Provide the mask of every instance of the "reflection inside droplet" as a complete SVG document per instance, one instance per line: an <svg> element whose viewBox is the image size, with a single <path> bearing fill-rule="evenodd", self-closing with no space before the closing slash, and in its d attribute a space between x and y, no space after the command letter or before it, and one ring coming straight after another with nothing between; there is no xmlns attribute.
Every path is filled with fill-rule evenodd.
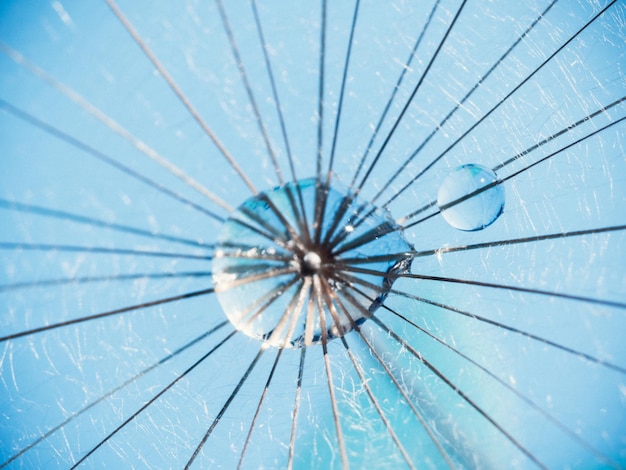
<svg viewBox="0 0 626 470"><path fill-rule="evenodd" d="M442 216L447 223L458 230L473 231L480 230L492 224L502 213L504 205L504 189L501 184L498 184L495 172L488 168L477 164L466 164L457 168L446 177L442 183L438 192L437 203Z"/></svg>

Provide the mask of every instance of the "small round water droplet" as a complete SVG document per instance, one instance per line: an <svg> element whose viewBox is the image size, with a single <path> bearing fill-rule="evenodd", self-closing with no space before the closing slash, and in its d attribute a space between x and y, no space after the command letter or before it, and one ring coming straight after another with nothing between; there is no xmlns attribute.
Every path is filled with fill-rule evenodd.
<svg viewBox="0 0 626 470"><path fill-rule="evenodd" d="M451 226L460 230L469 231L480 230L492 224L503 211L504 203L504 188L498 183L496 174L489 168L476 164L466 164L457 168L445 178L438 192L437 203L444 220Z"/></svg>

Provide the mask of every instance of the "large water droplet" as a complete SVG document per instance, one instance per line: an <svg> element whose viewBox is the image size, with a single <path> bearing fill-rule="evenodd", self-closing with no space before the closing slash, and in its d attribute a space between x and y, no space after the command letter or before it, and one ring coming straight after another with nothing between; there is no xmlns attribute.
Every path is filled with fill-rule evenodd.
<svg viewBox="0 0 626 470"><path fill-rule="evenodd" d="M480 230L492 224L503 211L504 203L504 188L498 183L496 174L489 168L476 164L466 164L457 168L445 178L438 192L437 203L443 217L451 226L460 230L469 231Z"/></svg>
<svg viewBox="0 0 626 470"><path fill-rule="evenodd" d="M292 347L307 346L344 335L366 320L383 304L395 280L410 269L413 250L388 212L350 196L348 190L334 185L330 187L313 179L307 179L262 193L245 201L225 222L220 233L212 270L217 297L228 319L240 331L278 347Z"/></svg>

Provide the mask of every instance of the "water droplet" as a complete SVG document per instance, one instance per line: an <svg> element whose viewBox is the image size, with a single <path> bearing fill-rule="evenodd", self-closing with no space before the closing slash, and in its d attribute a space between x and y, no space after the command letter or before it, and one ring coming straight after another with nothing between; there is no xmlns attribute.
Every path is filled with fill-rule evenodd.
<svg viewBox="0 0 626 470"><path fill-rule="evenodd" d="M449 225L460 230L469 231L480 230L492 224L502 213L504 205L504 187L497 183L497 176L491 169L477 164L466 164L457 168L445 178L438 192L437 203L444 219Z"/></svg>
<svg viewBox="0 0 626 470"><path fill-rule="evenodd" d="M404 238L401 227L395 224L389 213L357 199L344 188L330 187L312 178L264 192L245 201L225 222L218 237L217 255L213 260L213 280L218 300L231 323L242 332L277 347L297 347L321 342L324 335L329 340L342 336L368 319L384 302L397 278L410 270L413 249Z"/></svg>

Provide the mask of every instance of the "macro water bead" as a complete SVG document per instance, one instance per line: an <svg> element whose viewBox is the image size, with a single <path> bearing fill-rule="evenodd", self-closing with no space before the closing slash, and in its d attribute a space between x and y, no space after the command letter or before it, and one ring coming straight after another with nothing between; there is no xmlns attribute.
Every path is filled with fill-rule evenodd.
<svg viewBox="0 0 626 470"><path fill-rule="evenodd" d="M386 212L359 200L338 185L329 186L314 179L308 179L261 193L245 201L224 224L218 239L218 248L213 263L213 279L218 299L231 323L240 331L278 347L296 347L307 346L340 337L355 329L381 307L397 278L410 270L412 248L405 240L401 229Z"/></svg>
<svg viewBox="0 0 626 470"><path fill-rule="evenodd" d="M493 223L499 217L503 210L505 200L504 189L501 184L498 184L495 172L488 168L477 164L466 164L456 168L444 179L439 189L437 197L437 204L444 220L454 228L465 231L474 231L483 229Z"/></svg>

